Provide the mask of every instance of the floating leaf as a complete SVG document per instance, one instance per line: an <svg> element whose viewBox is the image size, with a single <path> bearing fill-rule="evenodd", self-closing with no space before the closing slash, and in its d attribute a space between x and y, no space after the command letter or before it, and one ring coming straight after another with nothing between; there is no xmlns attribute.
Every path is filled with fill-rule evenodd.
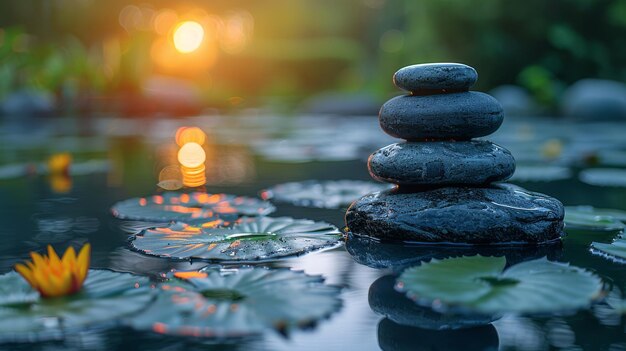
<svg viewBox="0 0 626 351"><path fill-rule="evenodd" d="M164 259L156 257L148 257L138 252L130 250L129 248L118 248L107 255L106 260L98 262L92 260L92 267L101 267L113 270L119 272L126 272L161 279L163 274L175 269L178 270L184 270L199 269L206 266L207 263L186 261L176 261Z"/></svg>
<svg viewBox="0 0 626 351"><path fill-rule="evenodd" d="M614 209L596 208L591 206L582 205L578 206L566 206L566 212L568 211L576 213L586 213L599 216L612 217L623 222L626 222L626 211Z"/></svg>
<svg viewBox="0 0 626 351"><path fill-rule="evenodd" d="M258 334L273 328L285 332L290 328L307 326L329 316L342 305L338 297L340 289L323 283L323 278L285 269L243 268L224 270L209 269L199 272L175 272L173 281L159 285L159 297L154 304L131 321L132 326L140 330L149 330L163 334L202 337L226 338Z"/></svg>
<svg viewBox="0 0 626 351"><path fill-rule="evenodd" d="M182 180L173 179L169 179L167 180L163 180L157 183L157 185L161 188L169 191L174 190L178 190L182 188L184 184L183 184Z"/></svg>
<svg viewBox="0 0 626 351"><path fill-rule="evenodd" d="M162 222L137 221L129 220L127 221L121 221L118 226L120 230L129 234L133 234L134 235L139 233L147 229L159 227L166 227L171 223L168 221Z"/></svg>
<svg viewBox="0 0 626 351"><path fill-rule="evenodd" d="M505 270L506 260L502 257L467 256L442 260L433 260L420 266L408 269L398 278L397 288L419 303L434 306L457 307L462 310L486 314L502 314L506 313L521 314L564 312L586 307L602 293L602 281L595 275L583 269L566 264L548 261L544 258L516 264Z"/></svg>
<svg viewBox="0 0 626 351"><path fill-rule="evenodd" d="M342 238L338 229L331 224L303 219L295 219L287 217L274 218L270 217L243 217L235 222L231 227L216 227L198 222L192 225L180 222L176 222L167 227L150 229L136 236L131 245L136 249L147 254L180 259L197 258L210 260L247 261L269 259L305 253L314 250L337 245Z"/></svg>
<svg viewBox="0 0 626 351"><path fill-rule="evenodd" d="M265 158L272 161L290 163L301 163L317 161L329 162L332 161L344 161L355 160L359 158L359 145L352 143L336 143L329 139L320 140L285 139L281 140L268 140L255 143L253 146L254 151Z"/></svg>
<svg viewBox="0 0 626 351"><path fill-rule="evenodd" d="M597 155L599 160L602 165L615 166L626 166L626 150L614 150L600 150Z"/></svg>
<svg viewBox="0 0 626 351"><path fill-rule="evenodd" d="M626 314L626 300L619 291L619 289L615 288L615 294L613 291L607 296L606 301L608 305L612 310L618 312L616 313Z"/></svg>
<svg viewBox="0 0 626 351"><path fill-rule="evenodd" d="M568 179L572 177L572 173L569 168L560 166L531 166L517 165L514 174L510 179L511 181L528 182L545 182Z"/></svg>
<svg viewBox="0 0 626 351"><path fill-rule="evenodd" d="M622 236L620 236L613 241L611 244L595 242L591 243L592 252L597 254L601 254L609 256L609 258L613 258L622 263L626 263L626 239Z"/></svg>
<svg viewBox="0 0 626 351"><path fill-rule="evenodd" d="M262 192L263 199L272 199L276 201L290 203L298 206L322 208L339 208L350 204L359 198L367 194L388 189L392 187L391 185L365 181L349 180L338 180L322 181L308 180L310 181L284 183L272 187Z"/></svg>
<svg viewBox="0 0 626 351"><path fill-rule="evenodd" d="M205 219L223 216L237 216L244 215L249 216L266 215L274 211L275 207L268 202L253 198L226 194L211 194L199 192L185 193L168 192L164 194L141 198L134 198L116 203L112 208L113 215L119 218L125 219L151 221L165 221L199 219Z"/></svg>
<svg viewBox="0 0 626 351"><path fill-rule="evenodd" d="M622 219L625 214L620 211L603 209L594 209L593 207L583 206L577 206L573 207L566 207L564 221L567 229L577 229L601 231L622 231L626 226L617 218L613 215L620 216Z"/></svg>
<svg viewBox="0 0 626 351"><path fill-rule="evenodd" d="M141 310L152 300L152 296L148 279L124 273L118 273L106 270L91 270L80 293L66 297L50 299L42 299L15 271L0 276L0 335L0 341L28 341L44 339L57 339L62 337L69 331L84 327L114 322L123 317Z"/></svg>
<svg viewBox="0 0 626 351"><path fill-rule="evenodd" d="M581 182L597 186L620 187L626 187L626 169L606 168L594 168L584 170L579 173L579 178Z"/></svg>

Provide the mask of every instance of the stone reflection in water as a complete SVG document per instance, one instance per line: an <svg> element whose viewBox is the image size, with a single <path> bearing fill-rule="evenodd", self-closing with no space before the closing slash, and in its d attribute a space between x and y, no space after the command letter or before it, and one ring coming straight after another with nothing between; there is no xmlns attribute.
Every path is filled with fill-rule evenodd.
<svg viewBox="0 0 626 351"><path fill-rule="evenodd" d="M486 351L495 351L499 350L499 343L498 334L496 329L492 324L465 329L453 330L431 330L402 325L385 318L378 324L378 340L380 348L385 351L416 350L430 350L434 351L445 350Z"/></svg>
<svg viewBox="0 0 626 351"><path fill-rule="evenodd" d="M443 314L426 307L419 306L394 289L395 276L388 275L380 278L373 283L369 290L368 300L371 308L375 312L385 316L378 324L378 342L381 349L387 350L498 350L499 341L497 332L491 323L491 316Z"/></svg>
<svg viewBox="0 0 626 351"><path fill-rule="evenodd" d="M505 256L507 260L507 266L533 259L545 257L552 261L558 260L562 254L560 241L550 245L526 246L503 246L493 245L471 246L453 246L449 245L405 244L386 242L382 242L376 239L361 236L348 233L346 241L346 249L358 263L374 268L389 268L396 272L434 258L439 259L461 256L469 256L479 254L483 256Z"/></svg>
<svg viewBox="0 0 626 351"><path fill-rule="evenodd" d="M386 275L376 280L370 287L368 297L368 301L371 309L375 312L384 316L395 323L421 329L434 330L452 330L487 325L495 318L489 315L440 313L428 307L418 305L413 301L407 298L404 294L397 292L394 288L396 277L392 275Z"/></svg>

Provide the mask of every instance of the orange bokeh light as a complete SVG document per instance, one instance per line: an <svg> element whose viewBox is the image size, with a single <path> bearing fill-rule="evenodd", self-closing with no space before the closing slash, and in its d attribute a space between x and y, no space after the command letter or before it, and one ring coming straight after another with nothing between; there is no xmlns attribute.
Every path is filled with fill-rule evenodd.
<svg viewBox="0 0 626 351"><path fill-rule="evenodd" d="M189 168L195 168L201 166L205 162L206 158L206 154L202 146L197 143L193 142L189 142L181 147L178 153L178 160L182 166Z"/></svg>
<svg viewBox="0 0 626 351"><path fill-rule="evenodd" d="M193 21L184 21L178 25L174 31L173 36L174 45L177 50L182 53L189 53L197 50L202 44L205 34L204 29L200 23Z"/></svg>
<svg viewBox="0 0 626 351"><path fill-rule="evenodd" d="M196 127L180 127L177 131L175 137L177 145L181 147L187 143L193 142L203 146L206 140L206 135L200 128Z"/></svg>
<svg viewBox="0 0 626 351"><path fill-rule="evenodd" d="M176 12L170 9L166 9L159 12L159 13L155 18L153 24L156 32L161 35L166 35L174 26L178 20L178 16Z"/></svg>

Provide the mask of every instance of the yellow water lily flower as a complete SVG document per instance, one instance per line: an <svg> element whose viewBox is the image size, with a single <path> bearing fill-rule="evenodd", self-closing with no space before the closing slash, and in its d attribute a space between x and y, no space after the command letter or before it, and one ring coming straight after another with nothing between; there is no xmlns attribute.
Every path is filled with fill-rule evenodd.
<svg viewBox="0 0 626 351"><path fill-rule="evenodd" d="M48 160L48 169L51 175L67 175L72 162L72 156L68 153L58 153L52 155Z"/></svg>
<svg viewBox="0 0 626 351"><path fill-rule="evenodd" d="M50 298L70 295L80 291L88 274L90 259L90 244L85 244L77 255L73 247L69 247L60 259L52 246L48 245L48 255L41 255L35 252L30 253L33 262L28 261L24 264L16 264L15 269L31 286L32 288L38 290L42 298Z"/></svg>

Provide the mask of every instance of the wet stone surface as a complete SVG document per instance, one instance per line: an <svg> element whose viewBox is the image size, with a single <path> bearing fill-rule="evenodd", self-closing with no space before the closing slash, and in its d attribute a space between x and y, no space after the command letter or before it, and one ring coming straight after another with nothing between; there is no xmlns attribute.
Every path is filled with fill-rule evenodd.
<svg viewBox="0 0 626 351"><path fill-rule="evenodd" d="M385 103L382 107L379 114L380 125L384 132L394 137L409 140L443 139L462 140L485 136L493 133L499 128L503 121L503 110L499 102L489 95L478 92L461 92L457 93L420 96L403 95L393 98Z"/></svg>
<svg viewBox="0 0 626 351"><path fill-rule="evenodd" d="M394 241L432 242L458 244L533 244L546 243L560 238L563 233L563 222L564 212L563 205L557 200L548 196L527 191L519 187L507 184L479 188L459 187L448 187L409 193L394 190L370 194L353 203L346 213L346 224L352 233Z"/></svg>
<svg viewBox="0 0 626 351"><path fill-rule="evenodd" d="M402 89L413 92L418 92L426 90L442 90L447 91L451 90L456 91L463 90L467 90L477 81L478 75L474 68L463 64L455 63L432 63L428 64L420 64L404 67L398 70L394 75L393 80L395 85Z"/></svg>
<svg viewBox="0 0 626 351"><path fill-rule="evenodd" d="M410 142L393 144L378 150L370 156L368 163L370 173L375 179L385 182L401 185L441 185L456 184L479 185L509 179L515 170L515 160L509 151L497 145L487 141L465 141L463 142Z"/></svg>

